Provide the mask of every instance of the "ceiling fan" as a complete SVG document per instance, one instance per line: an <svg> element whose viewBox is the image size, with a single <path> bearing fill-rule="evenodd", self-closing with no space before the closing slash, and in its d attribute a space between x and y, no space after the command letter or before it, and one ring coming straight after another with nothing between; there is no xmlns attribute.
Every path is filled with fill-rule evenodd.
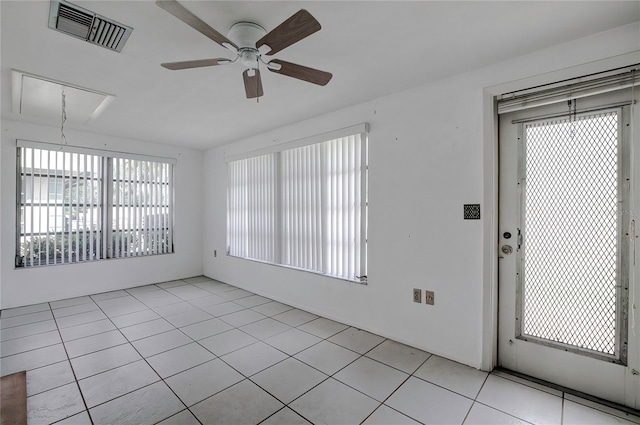
<svg viewBox="0 0 640 425"><path fill-rule="evenodd" d="M263 56L275 54L321 29L319 22L308 12L303 8L268 33L259 25L249 22L240 22L233 25L229 31L226 37L201 20L175 0L157 0L156 4L174 16L220 45L231 51L236 55L234 59L220 58L205 59L165 63L160 64L165 68L172 70L177 70L210 66L224 65L240 62L245 68L243 75L245 90L247 98L258 98L263 96L263 90L259 67L261 63L273 72L323 86L327 84L332 77L331 73L284 61L275 59L267 61Z"/></svg>

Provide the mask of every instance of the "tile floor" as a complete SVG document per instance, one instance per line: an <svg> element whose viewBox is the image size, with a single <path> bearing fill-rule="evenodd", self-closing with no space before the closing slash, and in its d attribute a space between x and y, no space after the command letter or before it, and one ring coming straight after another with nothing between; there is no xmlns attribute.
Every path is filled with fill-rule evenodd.
<svg viewBox="0 0 640 425"><path fill-rule="evenodd" d="M3 376L26 368L29 424L258 424L516 424L640 424L640 418L500 372L488 374L384 338L265 298L247 291L203 277L198 277L7 310L0 313L0 369Z"/></svg>

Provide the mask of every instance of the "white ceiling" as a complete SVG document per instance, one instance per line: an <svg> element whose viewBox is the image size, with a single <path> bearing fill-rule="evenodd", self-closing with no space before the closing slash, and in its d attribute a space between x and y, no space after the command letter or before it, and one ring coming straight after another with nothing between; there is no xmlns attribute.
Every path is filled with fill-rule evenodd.
<svg viewBox="0 0 640 425"><path fill-rule="evenodd" d="M76 128L91 132L205 149L392 93L408 89L557 44L640 20L640 1L457 2L449 1L295 1L183 1L183 5L224 35L235 21L252 21L270 30L301 8L307 9L322 24L322 30L279 53L276 58L332 72L334 77L327 86L321 87L263 70L262 74L265 96L258 102L245 98L240 65L235 65L176 71L164 70L159 63L229 56L229 52L158 7L153 1L74 1L77 5L134 28L133 32L122 52L118 53L85 42L48 28L49 1L1 1L1 105L3 118L52 125L60 122L16 114L11 108L11 68L116 96L115 100L95 119Z"/></svg>

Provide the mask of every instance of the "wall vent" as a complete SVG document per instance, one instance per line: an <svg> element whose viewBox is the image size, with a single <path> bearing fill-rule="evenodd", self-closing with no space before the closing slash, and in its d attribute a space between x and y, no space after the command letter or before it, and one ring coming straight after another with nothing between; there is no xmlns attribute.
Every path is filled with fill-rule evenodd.
<svg viewBox="0 0 640 425"><path fill-rule="evenodd" d="M63 0L52 0L50 9L49 28L65 33L103 47L120 52L128 39L133 29L129 27L111 20Z"/></svg>

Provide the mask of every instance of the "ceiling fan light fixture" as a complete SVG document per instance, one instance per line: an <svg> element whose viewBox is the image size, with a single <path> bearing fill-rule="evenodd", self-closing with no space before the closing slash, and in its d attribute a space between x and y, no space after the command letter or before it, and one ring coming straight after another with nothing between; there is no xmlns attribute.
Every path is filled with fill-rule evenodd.
<svg viewBox="0 0 640 425"><path fill-rule="evenodd" d="M259 55L255 49L242 49L240 52L240 62L246 67L252 69L257 68Z"/></svg>

